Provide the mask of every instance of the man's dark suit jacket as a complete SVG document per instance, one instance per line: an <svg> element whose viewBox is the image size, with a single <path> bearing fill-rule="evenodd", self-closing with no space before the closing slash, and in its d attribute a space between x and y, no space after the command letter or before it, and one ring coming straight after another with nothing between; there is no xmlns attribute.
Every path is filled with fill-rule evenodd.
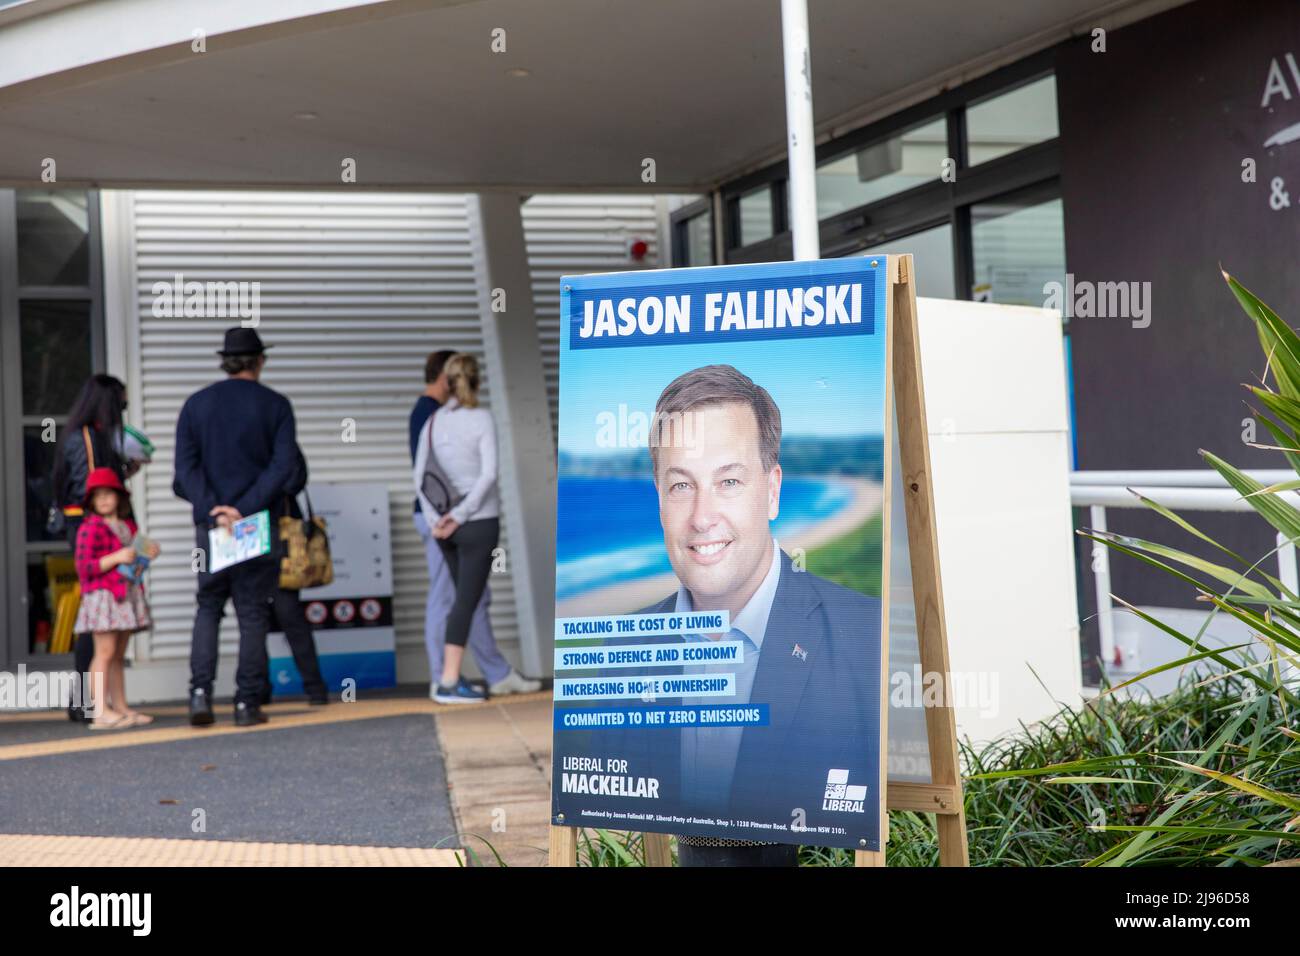
<svg viewBox="0 0 1300 956"><path fill-rule="evenodd" d="M867 829L874 838L878 793L881 601L793 567L790 558L782 551L779 579L748 704L769 704L769 726L743 728L731 790L730 807L680 806L680 730L668 728L556 733L558 752L628 759L628 775L660 778L661 800L612 797L582 798L598 806L641 812L690 810L694 815L789 823L797 807L806 811L806 826L847 827L850 834ZM822 810L829 770L848 770L848 784L868 786L866 814ZM648 668L608 672L605 677L681 674L681 668ZM676 609L676 593L639 613L669 613ZM660 697L653 706L671 706L680 702ZM639 701L616 701L617 706L641 705ZM711 703L732 704L731 698L718 698ZM756 838L753 832L736 837Z"/></svg>
<svg viewBox="0 0 1300 956"><path fill-rule="evenodd" d="M291 404L283 395L255 381L228 377L189 396L182 409L177 422L175 483L191 505L201 547L206 545L206 529L212 526L209 512L215 505L232 505L244 516L270 509L272 524L283 511L283 498L298 469L295 420Z"/></svg>
<svg viewBox="0 0 1300 956"><path fill-rule="evenodd" d="M295 497L304 490L309 480L309 471L304 455L298 447L296 469L284 494L284 503L285 513L296 519L302 519L303 515ZM176 497L187 500L184 489L178 478L174 477L172 488L173 493Z"/></svg>

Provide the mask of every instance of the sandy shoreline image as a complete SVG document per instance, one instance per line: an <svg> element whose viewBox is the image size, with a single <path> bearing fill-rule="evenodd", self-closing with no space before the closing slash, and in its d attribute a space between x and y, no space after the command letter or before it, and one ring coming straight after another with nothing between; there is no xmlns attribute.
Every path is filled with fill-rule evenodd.
<svg viewBox="0 0 1300 956"><path fill-rule="evenodd" d="M883 495L883 484L874 480L845 476L835 476L825 480L853 490L852 500L832 516L793 533L781 536L778 541L785 552L800 548L810 551L860 526L880 512ZM669 572L600 588L557 602L556 617L572 617L618 613L630 613L657 602L677 590L677 577Z"/></svg>

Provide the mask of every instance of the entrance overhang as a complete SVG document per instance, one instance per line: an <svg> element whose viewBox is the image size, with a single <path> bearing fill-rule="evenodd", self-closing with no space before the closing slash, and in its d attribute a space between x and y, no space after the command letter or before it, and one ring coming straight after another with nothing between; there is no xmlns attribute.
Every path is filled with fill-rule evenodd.
<svg viewBox="0 0 1300 956"><path fill-rule="evenodd" d="M52 159L59 185L338 187L346 160L355 161L356 185L368 188L559 191L701 191L783 155L785 129L780 17L778 0L572 0L562 3L508 0L225 0L29 0L0 8L0 184L39 185ZM983 0L979 3L925 0L865 5L858 0L812 0L809 9L817 138L838 134L1063 40L1149 16L1184 0Z"/></svg>

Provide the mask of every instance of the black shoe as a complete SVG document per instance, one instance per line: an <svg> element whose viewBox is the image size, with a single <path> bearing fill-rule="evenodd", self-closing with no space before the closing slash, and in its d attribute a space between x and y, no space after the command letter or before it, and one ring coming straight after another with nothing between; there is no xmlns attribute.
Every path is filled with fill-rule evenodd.
<svg viewBox="0 0 1300 956"><path fill-rule="evenodd" d="M329 704L329 692L327 687L322 683L305 689L308 699L308 703L313 706L321 706Z"/></svg>
<svg viewBox="0 0 1300 956"><path fill-rule="evenodd" d="M78 723L89 723L93 721L93 718L85 714L84 709L79 706L69 706L67 709L67 716L70 721Z"/></svg>
<svg viewBox="0 0 1300 956"><path fill-rule="evenodd" d="M235 705L235 725L242 727L248 727L268 722L268 717L264 714L259 706L240 702Z"/></svg>
<svg viewBox="0 0 1300 956"><path fill-rule="evenodd" d="M269 705L272 701L273 695L273 690L268 686L263 689L260 695L260 704L263 706Z"/></svg>
<svg viewBox="0 0 1300 956"><path fill-rule="evenodd" d="M328 695L321 695L319 696L311 696L308 700L309 705L314 706L321 706L328 705L330 701Z"/></svg>
<svg viewBox="0 0 1300 956"><path fill-rule="evenodd" d="M191 725L196 726L212 725L214 718L209 694L201 688L192 690L189 705L189 717Z"/></svg>

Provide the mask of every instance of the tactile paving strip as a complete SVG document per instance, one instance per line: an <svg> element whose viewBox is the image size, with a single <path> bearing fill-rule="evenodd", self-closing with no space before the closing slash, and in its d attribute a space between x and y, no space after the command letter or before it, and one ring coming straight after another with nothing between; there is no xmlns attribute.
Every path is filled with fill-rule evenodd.
<svg viewBox="0 0 1300 956"><path fill-rule="evenodd" d="M0 866L338 866L459 866L456 851L448 849L268 843L175 839L32 835L0 835Z"/></svg>

